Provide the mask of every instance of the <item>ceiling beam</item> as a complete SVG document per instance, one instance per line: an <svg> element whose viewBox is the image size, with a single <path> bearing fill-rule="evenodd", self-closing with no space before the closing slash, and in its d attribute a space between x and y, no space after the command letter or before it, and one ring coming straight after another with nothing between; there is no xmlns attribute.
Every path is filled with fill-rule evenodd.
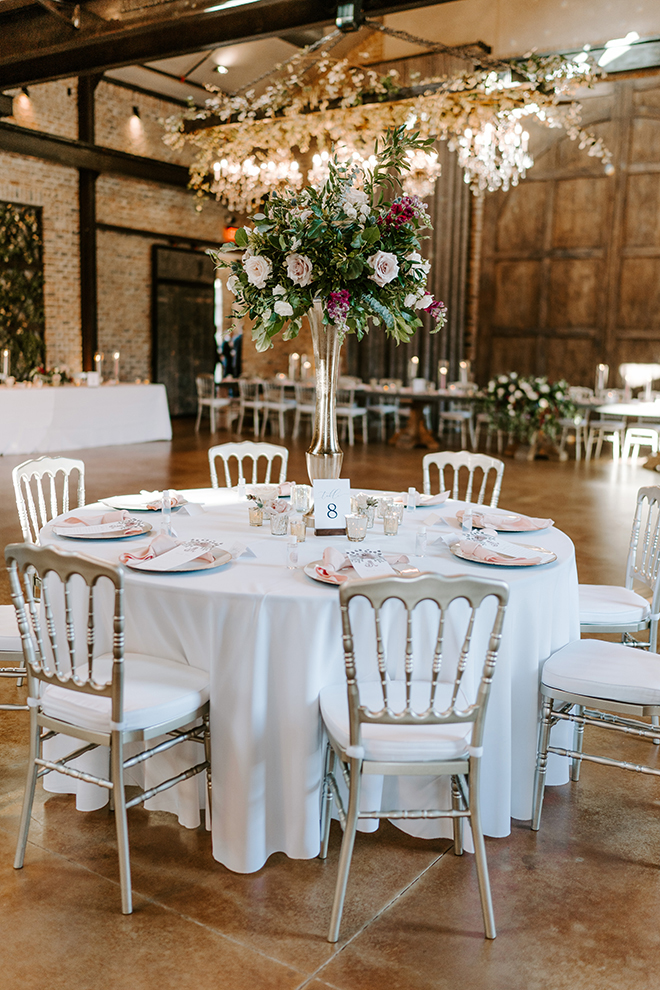
<svg viewBox="0 0 660 990"><path fill-rule="evenodd" d="M144 181L185 188L189 181L189 170L181 165L133 155L84 142L63 138L0 121L0 150L56 163L67 167L92 170L101 173L113 173Z"/></svg>
<svg viewBox="0 0 660 990"><path fill-rule="evenodd" d="M81 7L79 31L53 16L36 3L3 13L0 4L0 90L120 67L273 36L305 28L320 28L334 24L337 3L332 0L258 0L250 5L207 10L217 5L213 0L175 0L150 6L146 4L136 12L118 13L115 0L92 0ZM442 3L449 0L363 0L363 13L371 17Z"/></svg>

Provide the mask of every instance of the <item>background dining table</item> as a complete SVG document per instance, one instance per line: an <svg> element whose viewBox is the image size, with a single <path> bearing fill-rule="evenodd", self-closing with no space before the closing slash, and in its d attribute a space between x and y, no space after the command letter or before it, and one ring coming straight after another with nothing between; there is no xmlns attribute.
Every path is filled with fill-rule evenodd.
<svg viewBox="0 0 660 990"><path fill-rule="evenodd" d="M309 529L295 569L286 568L287 538L271 536L266 520L263 528L249 528L246 497L234 489L199 489L181 493L198 506L192 516L182 509L171 515L175 532L182 538L212 538L226 549L245 544L255 556L242 555L217 569L187 573L145 573L126 569L126 651L143 652L208 670L210 677L213 797L212 836L214 858L236 872L258 871L272 853L282 851L292 858L313 858L319 852L319 798L324 742L317 698L322 687L345 679L337 587L311 580L302 567L321 558L325 546L349 547L345 537L314 537ZM482 782L482 810L485 835L508 836L512 819L530 819L537 731L539 670L546 658L579 635L577 575L573 543L557 528L506 536L513 541L541 546L556 553L556 561L540 566L500 567L457 559L442 540L462 503L449 501L442 505L405 511L398 536L385 538L379 519L361 546L406 553L418 568L436 573L482 575L509 583L510 598L486 724ZM205 797L198 779L177 786L146 805L176 812L182 824L196 828ZM120 552L144 545L146 539L82 541L56 537L48 524L41 541L117 563ZM384 807L397 798L413 803L436 800L434 778L420 778L387 785L379 794ZM45 787L76 792L78 809L101 808L108 796L93 784L45 779ZM429 837L450 834L450 821L397 822L410 833ZM448 521L428 529L429 549L423 559L414 556L416 534L432 514ZM566 760L550 760L548 783L567 781ZM485 622L475 630L474 649L485 653L487 638ZM112 624L108 621L102 648L110 649ZM161 513L142 514L159 530ZM402 787L396 796L390 786Z"/></svg>

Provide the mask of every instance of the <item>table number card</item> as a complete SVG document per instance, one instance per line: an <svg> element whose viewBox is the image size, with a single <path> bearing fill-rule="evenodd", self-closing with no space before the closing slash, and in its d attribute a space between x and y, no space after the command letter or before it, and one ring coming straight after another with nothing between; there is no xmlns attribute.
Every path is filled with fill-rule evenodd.
<svg viewBox="0 0 660 990"><path fill-rule="evenodd" d="M350 479L318 479L313 481L314 514L315 524L315 535L322 536L345 535L346 531L345 516L350 513Z"/></svg>

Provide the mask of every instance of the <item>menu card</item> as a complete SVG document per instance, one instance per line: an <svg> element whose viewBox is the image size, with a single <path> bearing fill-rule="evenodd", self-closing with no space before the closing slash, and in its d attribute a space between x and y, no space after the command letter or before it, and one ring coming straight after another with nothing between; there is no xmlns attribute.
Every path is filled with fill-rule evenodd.
<svg viewBox="0 0 660 990"><path fill-rule="evenodd" d="M391 575L396 573L390 564L384 559L382 551L370 549L352 549L345 552L359 577L364 578L368 578Z"/></svg>

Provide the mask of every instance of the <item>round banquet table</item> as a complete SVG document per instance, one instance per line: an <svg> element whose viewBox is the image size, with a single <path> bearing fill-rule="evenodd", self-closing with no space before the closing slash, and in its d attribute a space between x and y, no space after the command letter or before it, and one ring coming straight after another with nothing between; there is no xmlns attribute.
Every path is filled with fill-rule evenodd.
<svg viewBox="0 0 660 990"><path fill-rule="evenodd" d="M235 541L249 546L256 556L243 555L217 570L186 573L140 573L126 568L126 651L149 653L210 671L213 799L212 834L214 858L235 872L256 872L273 852L283 851L292 858L313 858L319 852L319 795L324 742L318 704L320 688L345 679L337 588L312 581L302 566L321 557L324 546L348 547L345 538L313 537L311 529L300 548L298 569L286 569L286 538L271 536L269 527L249 528L246 498L228 489L183 491L186 498L205 507L195 514L172 513L177 536L214 538L230 549ZM498 567L458 560L437 538L443 529L429 529L429 552L423 559L414 557L415 533L431 513L451 518L462 504L450 501L434 508L406 510L398 536L384 539L379 519L362 546L405 552L419 569L445 574L478 574L507 581L510 595L486 722L482 782L482 815L485 834L496 838L510 834L511 818L530 819L537 730L539 670L551 654L579 636L578 589L574 547L568 536L553 528L537 533L506 535L509 540L543 546L557 554L557 560L544 566ZM201 776L167 791L145 806L175 811L183 825L198 826L201 788ZM115 562L122 551L145 543L145 539L83 541L56 537L50 524L42 532L42 542ZM77 806L86 810L104 805L108 794L94 785L46 778L47 787L77 792ZM448 821L401 822L407 831L426 836L450 834ZM548 784L567 782L567 761L554 757L549 762ZM419 787L429 800L431 778L420 778L413 806L420 807ZM160 513L141 514L159 530ZM103 649L111 649L111 624L108 620ZM383 807L391 807L392 792L384 788Z"/></svg>

